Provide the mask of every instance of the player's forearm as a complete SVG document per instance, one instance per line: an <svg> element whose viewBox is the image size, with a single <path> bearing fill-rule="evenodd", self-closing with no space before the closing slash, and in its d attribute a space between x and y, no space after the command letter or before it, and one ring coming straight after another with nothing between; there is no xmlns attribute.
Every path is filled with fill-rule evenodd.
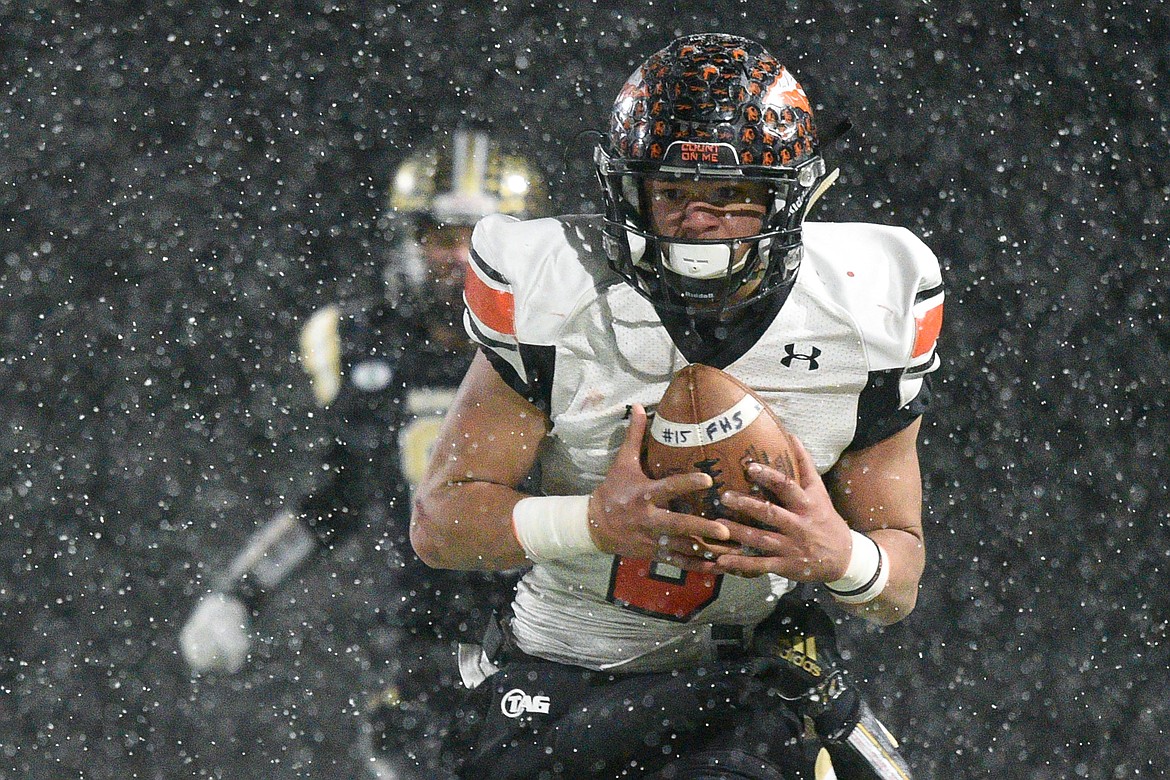
<svg viewBox="0 0 1170 780"><path fill-rule="evenodd" d="M530 564L513 531L512 512L515 505L525 494L502 485L485 482L444 482L436 487L421 489L414 502L410 533L411 542L415 551L426 564L435 568L467 570L505 570Z"/></svg>
<svg viewBox="0 0 1170 780"><path fill-rule="evenodd" d="M543 411L511 388L482 353L476 356L452 404L433 447L428 470L414 497L410 536L415 551L424 562L435 568L470 570L506 570L529 563L513 531L512 512L516 504L527 496L518 490L533 469L537 453L551 424Z"/></svg>
<svg viewBox="0 0 1170 780"><path fill-rule="evenodd" d="M860 604L841 603L842 609L880 625L890 625L907 617L915 606L925 558L923 544L921 538L905 531L890 529L879 529L866 534L881 546L884 558L883 565L889 567L889 579L879 595L870 601Z"/></svg>
<svg viewBox="0 0 1170 780"><path fill-rule="evenodd" d="M228 568L216 581L214 589L238 599L254 609L265 595L276 589L294 572L300 568L320 550L321 546L315 534L293 512L282 511L252 534L242 550L235 557Z"/></svg>
<svg viewBox="0 0 1170 780"><path fill-rule="evenodd" d="M880 546L888 579L878 596L862 604L841 604L849 611L876 623L886 625L902 620L914 609L925 562L921 482L916 443L920 420L916 421L887 439L868 448L844 455L828 477L835 506L853 530L863 533Z"/></svg>

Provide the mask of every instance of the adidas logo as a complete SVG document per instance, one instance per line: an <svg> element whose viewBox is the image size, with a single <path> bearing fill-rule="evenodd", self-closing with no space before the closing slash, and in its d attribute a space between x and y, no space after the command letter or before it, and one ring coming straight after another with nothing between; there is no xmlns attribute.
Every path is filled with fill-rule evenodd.
<svg viewBox="0 0 1170 780"><path fill-rule="evenodd" d="M822 668L817 661L816 638L812 636L802 636L793 641L787 638L782 638L779 642L777 656L813 676L819 678L822 674Z"/></svg>

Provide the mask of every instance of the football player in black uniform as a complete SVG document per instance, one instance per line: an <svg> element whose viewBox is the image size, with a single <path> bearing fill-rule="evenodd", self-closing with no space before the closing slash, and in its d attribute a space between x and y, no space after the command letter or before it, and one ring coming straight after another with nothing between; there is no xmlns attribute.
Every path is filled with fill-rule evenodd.
<svg viewBox="0 0 1170 780"><path fill-rule="evenodd" d="M505 575L437 571L420 564L407 540L411 490L421 474L445 410L474 353L462 326L462 291L473 223L489 213L537 216L548 200L544 184L529 161L505 151L484 132L458 130L444 143L408 157L395 171L382 223L395 251L385 272L385 295L328 306L311 314L300 334L300 354L330 440L318 471L326 476L308 493L262 525L196 606L180 634L182 652L193 672L236 672L245 664L251 642L251 621L259 608L279 604L279 589L292 573L355 532L369 528L387 554L387 567L375 577L384 595L374 654L386 663L387 687L370 700L371 765L378 777L434 777L432 751L452 705L455 641L471 630L478 639L489 614L509 599L514 580Z"/></svg>
<svg viewBox="0 0 1170 780"><path fill-rule="evenodd" d="M477 223L465 293L468 330L481 347L453 403L414 505L411 542L424 561L441 568L500 570L529 565L505 614L479 650L462 653L464 680L476 686L457 729L462 777L592 777L907 780L907 767L836 661L830 619L802 593L817 587L846 612L886 625L913 610L925 561L917 435L928 400L943 304L940 264L923 242L903 227L806 221L807 212L836 176L823 159L809 99L790 72L758 43L732 35L704 34L677 39L638 67L620 91L595 158L607 213L521 221L495 215ZM799 453L799 480L752 458L741 466L759 489L740 494L720 488L713 471L648 478L639 461L644 437L682 424L647 421L677 370L690 363L712 364L752 388L779 416ZM718 518L686 514L672 499L700 491L717 491ZM716 417L688 429L700 441L737 422ZM804 751L808 723L826 752ZM538 485L522 482L537 466Z"/></svg>

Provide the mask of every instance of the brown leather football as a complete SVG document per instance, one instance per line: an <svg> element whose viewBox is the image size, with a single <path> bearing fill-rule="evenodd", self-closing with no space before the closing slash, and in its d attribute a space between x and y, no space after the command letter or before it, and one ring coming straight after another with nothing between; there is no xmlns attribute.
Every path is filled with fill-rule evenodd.
<svg viewBox="0 0 1170 780"><path fill-rule="evenodd" d="M799 467L789 435L770 408L752 390L721 370L701 364L691 364L676 373L657 407L643 440L642 467L651 479L693 471L709 473L715 486L692 499L680 499L671 509L710 518L726 517L719 496L728 489L746 493L761 490L747 476L746 468L753 462L769 465L792 477L797 477Z"/></svg>

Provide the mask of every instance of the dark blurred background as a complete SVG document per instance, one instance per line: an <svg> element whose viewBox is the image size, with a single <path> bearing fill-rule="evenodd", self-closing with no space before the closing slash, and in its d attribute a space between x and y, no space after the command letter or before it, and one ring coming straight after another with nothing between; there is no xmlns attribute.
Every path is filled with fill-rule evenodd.
<svg viewBox="0 0 1170 780"><path fill-rule="evenodd" d="M359 539L299 579L263 621L252 663L237 676L190 678L177 652L177 632L193 603L250 532L299 486L313 434L310 399L293 351L305 316L381 266L386 251L376 223L393 163L439 128L474 119L528 148L548 174L559 211L593 210L600 206L583 131L601 128L616 90L639 61L679 34L717 29L758 38L794 70L816 105L822 130L848 116L854 129L827 154L844 175L820 206L819 218L906 224L925 239L942 259L949 295L936 400L922 443L927 499L928 566L917 612L886 630L847 620L841 637L878 710L902 741L918 778L1118 778L1167 776L1169 535L1167 531L1168 221L1170 198L1170 25L1165 4L1104 1L1040 3L792 2L561 3L100 2L0 0L0 778L360 778L354 743L365 667L361 625L376 567Z"/></svg>

